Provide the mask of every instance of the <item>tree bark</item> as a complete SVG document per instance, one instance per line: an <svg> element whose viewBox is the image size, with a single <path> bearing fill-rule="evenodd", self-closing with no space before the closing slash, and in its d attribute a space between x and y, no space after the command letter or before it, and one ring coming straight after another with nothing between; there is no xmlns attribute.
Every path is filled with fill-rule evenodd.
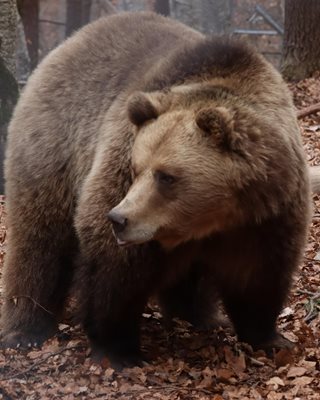
<svg viewBox="0 0 320 400"><path fill-rule="evenodd" d="M16 32L17 14L15 0L0 0L0 194L4 194L3 164L7 130L7 126L12 112L18 96L18 90L15 78L14 79L15 67Z"/></svg>
<svg viewBox="0 0 320 400"><path fill-rule="evenodd" d="M66 3L66 37L70 36L72 33L80 28L84 25L88 23L90 18L91 0L67 0Z"/></svg>
<svg viewBox="0 0 320 400"><path fill-rule="evenodd" d="M299 80L311 76L313 72L320 69L320 5L320 0L285 0L285 28L283 49L282 70L283 76L289 80Z"/></svg>
<svg viewBox="0 0 320 400"><path fill-rule="evenodd" d="M15 60L16 38L16 19L17 17L15 0L0 0L0 56L5 60L5 64L10 71L14 74L15 72Z"/></svg>

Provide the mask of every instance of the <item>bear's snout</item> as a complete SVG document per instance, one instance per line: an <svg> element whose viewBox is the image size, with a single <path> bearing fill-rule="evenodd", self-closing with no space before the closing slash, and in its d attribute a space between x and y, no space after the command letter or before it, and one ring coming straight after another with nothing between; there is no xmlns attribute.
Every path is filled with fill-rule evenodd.
<svg viewBox="0 0 320 400"><path fill-rule="evenodd" d="M111 210L107 215L108 220L112 223L115 234L116 234L120 233L124 231L128 223L128 219L115 210Z"/></svg>

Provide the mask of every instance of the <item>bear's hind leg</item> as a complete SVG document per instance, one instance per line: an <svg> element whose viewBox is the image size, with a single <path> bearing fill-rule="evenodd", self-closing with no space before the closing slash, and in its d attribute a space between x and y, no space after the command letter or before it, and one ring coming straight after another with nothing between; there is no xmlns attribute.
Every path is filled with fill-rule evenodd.
<svg viewBox="0 0 320 400"><path fill-rule="evenodd" d="M75 247L75 238L70 229L72 222L67 220L67 216L55 212L56 207L61 207L58 202L54 204L45 203L41 205L35 196L33 202L26 201L22 204L23 196L11 197L8 206L9 230L3 277L4 297L1 319L1 347L28 347L40 344L55 332L57 325L57 316L61 311L70 285L72 274L72 260ZM27 208L30 207L33 211L28 214Z"/></svg>
<svg viewBox="0 0 320 400"><path fill-rule="evenodd" d="M249 343L256 349L263 348L269 351L273 348L290 347L290 342L285 339L276 331L276 320L284 305L290 288L293 271L297 266L301 253L301 247L304 242L305 227L298 224L289 224L285 219L279 218L254 227L240 229L236 232L230 232L223 235L212 245L214 249L212 253L213 263L216 263L215 270L216 279L225 308L234 325L239 340Z"/></svg>

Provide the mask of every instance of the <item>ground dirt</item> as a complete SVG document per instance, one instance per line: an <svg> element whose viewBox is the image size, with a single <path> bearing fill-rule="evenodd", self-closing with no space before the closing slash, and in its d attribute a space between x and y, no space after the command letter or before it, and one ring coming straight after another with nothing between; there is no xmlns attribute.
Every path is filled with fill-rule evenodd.
<svg viewBox="0 0 320 400"><path fill-rule="evenodd" d="M185 400L189 399L218 400L247 399L260 400L320 400L320 214L320 196L314 196L314 214L304 260L296 276L291 296L279 319L279 327L284 336L297 343L293 350L281 350L270 359L262 352L253 352L247 344L238 343L231 332L220 330L208 332L196 331L183 321L176 321L171 333L164 329L160 312L155 305L149 305L142 317L142 335L143 351L149 361L141 368L125 369L120 374L111 368L106 358L99 366L90 360L87 340L79 326L72 326L67 319L59 328L59 334L47 342L41 350L34 349L26 353L16 350L0 350L0 399L8 400L15 399L41 400L52 399L132 399ZM306 117L299 121L306 151L310 164L320 164L320 112ZM320 102L320 73L313 78L290 85L298 109ZM4 259L6 242L5 199L0 196L0 270Z"/></svg>

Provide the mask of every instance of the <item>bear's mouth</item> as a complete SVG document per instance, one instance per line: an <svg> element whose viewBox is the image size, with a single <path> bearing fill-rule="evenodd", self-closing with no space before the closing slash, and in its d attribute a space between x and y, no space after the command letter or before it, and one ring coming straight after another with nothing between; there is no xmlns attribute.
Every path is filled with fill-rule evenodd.
<svg viewBox="0 0 320 400"><path fill-rule="evenodd" d="M114 228L112 230L113 235L119 247L126 247L130 246L143 244L150 241L154 239L154 234L152 231L142 230L138 230L131 232L116 232Z"/></svg>
<svg viewBox="0 0 320 400"><path fill-rule="evenodd" d="M127 247L134 244L134 243L129 241L123 240L116 236L115 236L117 243L120 247Z"/></svg>
<svg viewBox="0 0 320 400"><path fill-rule="evenodd" d="M139 240L126 240L122 239L118 236L115 233L114 236L117 242L118 246L123 247L127 247L136 245L140 245L145 243L149 241L151 239L147 240L143 240L145 239Z"/></svg>

